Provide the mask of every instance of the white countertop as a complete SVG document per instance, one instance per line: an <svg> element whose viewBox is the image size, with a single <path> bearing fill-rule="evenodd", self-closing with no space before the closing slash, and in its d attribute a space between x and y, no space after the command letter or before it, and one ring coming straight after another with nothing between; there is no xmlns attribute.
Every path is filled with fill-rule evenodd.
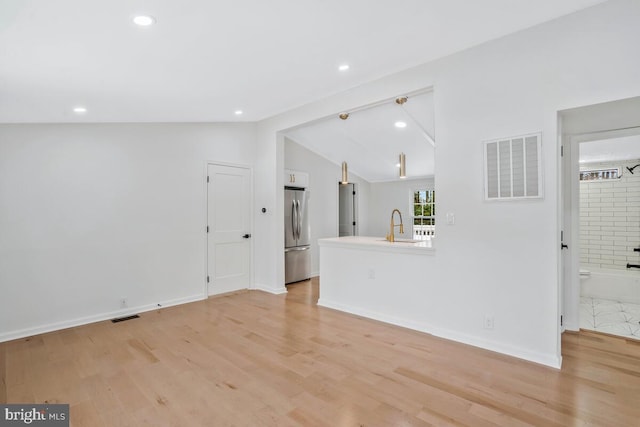
<svg viewBox="0 0 640 427"><path fill-rule="evenodd" d="M389 242L383 237L357 236L347 236L343 237L327 238L317 240L320 247L336 247L354 249L381 251L396 253L407 253L414 254L433 255L435 252L432 239L417 241L412 241L405 239L398 239L394 242Z"/></svg>

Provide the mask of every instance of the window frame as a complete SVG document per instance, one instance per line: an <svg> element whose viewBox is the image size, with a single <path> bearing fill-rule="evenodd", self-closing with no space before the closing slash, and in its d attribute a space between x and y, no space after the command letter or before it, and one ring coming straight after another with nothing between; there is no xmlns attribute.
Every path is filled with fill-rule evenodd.
<svg viewBox="0 0 640 427"><path fill-rule="evenodd" d="M412 229L411 231L412 239L419 240L427 240L430 238L435 236L435 229L436 227L435 222L436 196L434 188L424 187L412 189L410 196L410 202L409 211L411 214L411 225ZM423 214L425 206L431 206L431 215L415 215L415 208L417 205L421 205ZM416 203L415 199L416 193L420 192L427 192L425 200L431 200L424 203ZM431 228L427 229L425 234L416 234L415 226L424 226ZM423 223L418 225L415 224L416 219L423 221L428 220L430 224Z"/></svg>

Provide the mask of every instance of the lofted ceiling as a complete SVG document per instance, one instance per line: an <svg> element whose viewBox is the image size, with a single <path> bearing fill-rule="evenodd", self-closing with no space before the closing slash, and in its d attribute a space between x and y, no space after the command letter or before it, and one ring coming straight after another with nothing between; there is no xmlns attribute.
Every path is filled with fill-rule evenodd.
<svg viewBox="0 0 640 427"><path fill-rule="evenodd" d="M0 5L0 123L59 122L191 122L256 121L418 64L433 60L502 36L602 2L597 0L398 0L391 2L363 0L247 0L225 1L195 0L108 0L1 0ZM135 26L131 20L138 13L155 17L156 24L145 28ZM81 105L88 110L78 115L72 111ZM339 72L338 65L350 64L349 71Z"/></svg>
<svg viewBox="0 0 640 427"><path fill-rule="evenodd" d="M393 99L351 112L346 120L341 119L338 114L286 131L285 135L291 140L339 165L344 161L348 163L349 171L370 182L379 182L399 180L398 162L401 151L406 155L407 179L434 176L434 159L435 153L433 140L434 130L433 91L419 94L408 96L405 104L398 104ZM395 127L398 122L404 123L406 127Z"/></svg>

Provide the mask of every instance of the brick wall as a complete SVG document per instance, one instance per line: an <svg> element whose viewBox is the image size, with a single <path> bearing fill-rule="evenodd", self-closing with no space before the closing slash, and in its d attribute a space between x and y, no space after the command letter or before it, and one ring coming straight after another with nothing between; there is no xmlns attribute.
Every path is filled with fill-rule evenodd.
<svg viewBox="0 0 640 427"><path fill-rule="evenodd" d="M632 250L636 247L640 247L640 167L636 168L633 175L626 168L640 163L640 159L630 161L591 163L587 165L581 165L581 170L621 167L623 176L619 179L596 181L580 181L580 261L582 266L610 269L626 269L626 263L640 264L640 253Z"/></svg>

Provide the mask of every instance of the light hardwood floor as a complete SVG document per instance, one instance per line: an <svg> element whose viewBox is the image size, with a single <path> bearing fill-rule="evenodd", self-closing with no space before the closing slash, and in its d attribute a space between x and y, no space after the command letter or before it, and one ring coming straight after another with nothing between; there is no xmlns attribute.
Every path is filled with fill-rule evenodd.
<svg viewBox="0 0 640 427"><path fill-rule="evenodd" d="M575 425L640 426L640 342L590 333L565 334L563 338L564 365L560 371L413 331L315 306L319 290L315 281L291 285L286 297L252 291L142 314L141 318L120 323L102 322L0 344L0 401L20 403L70 403L72 426L261 426L317 425L344 426L465 425L472 426L571 426Z"/></svg>

